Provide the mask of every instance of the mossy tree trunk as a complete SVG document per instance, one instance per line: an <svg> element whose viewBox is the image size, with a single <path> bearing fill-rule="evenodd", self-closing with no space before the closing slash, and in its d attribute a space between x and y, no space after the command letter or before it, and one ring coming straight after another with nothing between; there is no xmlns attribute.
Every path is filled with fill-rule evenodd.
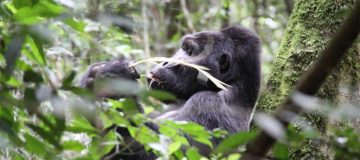
<svg viewBox="0 0 360 160"><path fill-rule="evenodd" d="M293 89L296 83L304 72L317 57L324 48L353 6L359 0L315 0L311 1L305 0L297 0L293 11L291 15L273 67L272 74L269 78L267 84L259 98L257 109L261 111L272 112L280 105ZM360 47L359 43L355 43L341 63L337 68L322 86L318 93L318 97L329 100L330 102L337 103L347 99L353 102L359 102L360 60ZM307 141L307 146L299 151L292 152L299 158L304 158L327 159L329 155L325 152L328 152L327 147L323 145L319 146L317 142L311 141ZM326 134L326 129L327 123L326 118L319 116L305 115L308 119L322 134Z"/></svg>

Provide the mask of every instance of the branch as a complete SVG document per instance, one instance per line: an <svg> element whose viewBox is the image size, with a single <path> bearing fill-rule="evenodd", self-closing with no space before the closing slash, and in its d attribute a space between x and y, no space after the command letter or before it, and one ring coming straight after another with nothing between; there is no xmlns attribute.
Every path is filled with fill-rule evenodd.
<svg viewBox="0 0 360 160"><path fill-rule="evenodd" d="M230 25L230 14L229 16L230 8L230 4L229 0L224 0L222 6L223 11L225 12L222 18L221 17L221 22L222 28L224 28Z"/></svg>
<svg viewBox="0 0 360 160"><path fill-rule="evenodd" d="M145 0L143 0L141 1L142 5L142 11L143 27L143 34L144 50L145 58L149 58L151 57L150 50L149 33L149 24L147 14L147 1ZM146 74L149 70L150 66L147 63L146 70Z"/></svg>
<svg viewBox="0 0 360 160"><path fill-rule="evenodd" d="M194 33L195 31L192 21L191 16L187 8L186 1L187 0L180 0L182 11L183 9L184 16L185 16L188 28L191 33Z"/></svg>
<svg viewBox="0 0 360 160"><path fill-rule="evenodd" d="M333 38L322 53L320 57L310 68L303 76L300 81L296 84L295 90L305 94L312 95L316 94L316 93L326 78L336 66L336 65L341 59L345 54L355 40L360 30L360 3L357 3L354 9L349 16L343 23ZM247 150L241 158L242 160L255 159L260 159L264 157L272 147L276 140L264 131L262 131L256 138L247 145ZM288 116L285 116L290 112L297 114L302 113L302 108L292 102L291 95L285 102L280 110L275 113L275 118L282 123L285 128L287 127L289 123L292 119L289 120Z"/></svg>
<svg viewBox="0 0 360 160"><path fill-rule="evenodd" d="M284 0L284 2L286 6L286 11L288 14L288 16L290 16L293 10L294 2L293 0Z"/></svg>

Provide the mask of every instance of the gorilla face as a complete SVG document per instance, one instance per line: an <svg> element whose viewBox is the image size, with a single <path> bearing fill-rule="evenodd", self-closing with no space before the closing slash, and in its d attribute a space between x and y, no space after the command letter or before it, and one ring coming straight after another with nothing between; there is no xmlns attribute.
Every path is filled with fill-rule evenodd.
<svg viewBox="0 0 360 160"><path fill-rule="evenodd" d="M172 59L181 60L209 68L208 72L216 78L226 83L232 81L236 76L236 72L231 74L229 71L232 65L232 60L231 62L232 55L235 51L235 47L231 38L227 36L221 31L210 31L206 32L201 32L184 36L181 42L181 48L171 57ZM147 78L150 88L163 90L172 93L180 99L187 99L197 92L205 90L213 91L217 91L221 90L218 88L202 74L195 69L180 64L176 64L169 62L165 62L160 66L156 66L150 73Z"/></svg>
<svg viewBox="0 0 360 160"><path fill-rule="evenodd" d="M196 78L198 73L196 70L185 66L176 64L176 65L167 64L166 63L162 65L164 66L154 68L151 72L147 79L149 83L149 87L153 89L157 89L166 91L171 93L175 95L177 98L182 99L187 99L192 95L198 91L207 89L205 84L199 83Z"/></svg>

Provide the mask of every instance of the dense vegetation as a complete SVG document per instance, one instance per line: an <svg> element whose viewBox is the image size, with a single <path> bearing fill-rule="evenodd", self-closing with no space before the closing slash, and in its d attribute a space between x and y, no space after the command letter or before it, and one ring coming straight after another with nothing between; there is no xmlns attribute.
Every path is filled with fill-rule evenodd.
<svg viewBox="0 0 360 160"><path fill-rule="evenodd" d="M256 136L259 130L265 130L278 139L269 156L279 159L318 158L359 159L360 155L359 117L360 113L360 72L360 48L358 39L341 65L325 84L318 95L323 99L301 95L297 95L307 112L284 130L273 117L260 112L273 112L288 95L303 72L315 59L331 38L343 20L354 7L356 0L342 0L335 2L328 0L319 0L312 2L298 0L293 11L293 1L289 0L282 1L248 0L235 1L231 0L213 0L206 2L199 0L160 0L148 1L133 0L109 1L90 0L2 0L0 7L0 159L98 159L112 148L116 144L123 142L120 136L114 132L105 130L115 124L127 128L135 139L164 159L180 159L184 157L191 160L202 159L197 149L190 146L184 135L190 135L195 140L214 148L213 153L209 159L238 159L245 150L245 144ZM258 33L263 43L263 87L265 91L261 95L253 129L248 132L239 133L226 138L218 147L213 147L210 141L211 137L226 137L227 132L219 129L208 131L196 123L166 121L158 122L161 134L156 134L143 124L148 121L154 121L136 111L136 103L133 99L109 100L99 100L88 90L77 87L77 82L88 66L93 63L123 57L130 57L137 61L157 56L169 56L174 52L182 35L198 31L221 28L230 24L241 24L254 30ZM131 91L138 96L138 100L145 108L145 114L167 107L158 100L175 99L172 95L159 91L149 91L146 87L144 78L140 78L140 86L135 84L119 85L119 91ZM150 64L136 66L144 74L149 68Z"/></svg>

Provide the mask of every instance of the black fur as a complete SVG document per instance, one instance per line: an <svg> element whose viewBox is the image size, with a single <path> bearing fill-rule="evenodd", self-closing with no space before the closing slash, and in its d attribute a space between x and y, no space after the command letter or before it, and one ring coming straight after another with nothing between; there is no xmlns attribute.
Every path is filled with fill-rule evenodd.
<svg viewBox="0 0 360 160"><path fill-rule="evenodd" d="M174 94L178 99L177 103L172 104L172 108L158 115L153 117L157 119L171 119L177 121L191 121L202 125L209 130L220 128L227 130L231 134L249 129L253 109L258 96L260 81L260 41L256 34L242 27L236 26L231 26L218 31L209 31L201 32L184 36L181 42L182 47L174 54L173 59L179 59L209 68L209 73L216 78L230 85L227 91L219 89L210 81L199 80L197 70L183 65L166 62L163 65L155 67L148 78L150 84L150 88L164 90ZM203 155L209 153L209 149L193 142L198 147ZM145 155L144 152L135 156L141 156L141 159L155 159L154 155ZM115 158L135 159L140 157L128 157L119 155ZM88 86L84 83L83 86Z"/></svg>

